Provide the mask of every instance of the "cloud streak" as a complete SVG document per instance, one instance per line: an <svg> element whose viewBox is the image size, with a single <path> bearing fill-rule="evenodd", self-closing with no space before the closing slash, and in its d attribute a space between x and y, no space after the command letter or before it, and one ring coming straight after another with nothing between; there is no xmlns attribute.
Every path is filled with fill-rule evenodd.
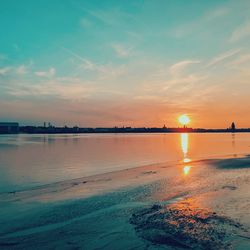
<svg viewBox="0 0 250 250"><path fill-rule="evenodd" d="M132 47L126 47L120 44L113 44L112 47L118 57L123 58L129 57L131 55L132 51Z"/></svg>
<svg viewBox="0 0 250 250"><path fill-rule="evenodd" d="M56 73L56 72L55 68L51 67L48 71L36 71L35 74L36 76L41 77L53 77Z"/></svg>
<svg viewBox="0 0 250 250"><path fill-rule="evenodd" d="M242 24L236 29L233 31L229 40L229 42L232 42L233 43L245 38L246 38L250 36L250 21L248 21Z"/></svg>
<svg viewBox="0 0 250 250"><path fill-rule="evenodd" d="M13 96L20 97L42 98L47 97L57 98L62 99L74 101L82 100L88 97L97 90L94 86L89 86L89 83L84 83L78 79L64 78L58 78L53 80L52 80L34 84L30 83L23 83L12 85L10 85L5 88L8 94Z"/></svg>
<svg viewBox="0 0 250 250"><path fill-rule="evenodd" d="M169 70L172 75L177 75L181 74L184 69L193 64L197 64L201 62L198 60L184 60L179 62L178 62L172 65Z"/></svg>
<svg viewBox="0 0 250 250"><path fill-rule="evenodd" d="M24 65L21 65L16 68L16 73L20 75L24 75L24 74L28 73L28 67Z"/></svg>
<svg viewBox="0 0 250 250"><path fill-rule="evenodd" d="M210 61L207 65L207 67L211 67L216 65L217 64L222 62L238 54L241 50L242 49L238 49L234 50L228 51L217 56Z"/></svg>
<svg viewBox="0 0 250 250"><path fill-rule="evenodd" d="M2 67L4 68L0 68L0 76L4 76L9 72L10 72L12 68L10 67Z"/></svg>

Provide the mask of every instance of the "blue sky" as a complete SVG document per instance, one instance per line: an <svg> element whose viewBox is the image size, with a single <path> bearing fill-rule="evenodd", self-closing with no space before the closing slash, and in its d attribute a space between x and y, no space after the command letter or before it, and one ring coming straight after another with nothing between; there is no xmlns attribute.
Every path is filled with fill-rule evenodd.
<svg viewBox="0 0 250 250"><path fill-rule="evenodd" d="M245 118L250 106L248 99L250 91L249 79L250 53L250 1L187 1L183 0L117 1L68 1L59 0L47 1L12 1L1 1L0 16L0 26L2 35L0 42L0 120L18 121L23 124L29 123L39 124L47 120L57 125L106 126L160 126L164 124L175 127L178 114L187 113L192 117L192 125L197 127L225 127L234 119L242 126L250 126L250 118Z"/></svg>

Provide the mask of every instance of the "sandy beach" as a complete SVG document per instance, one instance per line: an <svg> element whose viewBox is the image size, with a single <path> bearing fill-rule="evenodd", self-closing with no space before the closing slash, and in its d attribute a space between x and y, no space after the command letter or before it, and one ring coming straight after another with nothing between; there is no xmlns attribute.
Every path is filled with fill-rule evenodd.
<svg viewBox="0 0 250 250"><path fill-rule="evenodd" d="M173 162L150 165L56 183L16 192L1 193L0 197L1 209L1 224L0 243L1 249L143 249L250 249L250 198L249 193L250 171L250 156L242 156L238 158L231 158L195 161L187 163Z"/></svg>

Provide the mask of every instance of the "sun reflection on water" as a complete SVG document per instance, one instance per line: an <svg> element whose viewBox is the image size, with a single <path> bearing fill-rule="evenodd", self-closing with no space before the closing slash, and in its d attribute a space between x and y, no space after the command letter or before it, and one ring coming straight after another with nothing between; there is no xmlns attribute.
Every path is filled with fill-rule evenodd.
<svg viewBox="0 0 250 250"><path fill-rule="evenodd" d="M187 158L184 158L183 161L184 163L188 163L191 162L191 159Z"/></svg>
<svg viewBox="0 0 250 250"><path fill-rule="evenodd" d="M181 136L181 144L184 157L185 159L188 151L188 134L186 133L182 133Z"/></svg>
<svg viewBox="0 0 250 250"><path fill-rule="evenodd" d="M191 167L192 166L184 166L183 170L183 174L186 175L188 175L190 171Z"/></svg>
<svg viewBox="0 0 250 250"><path fill-rule="evenodd" d="M189 137L188 133L182 133L181 136L181 146L183 154L183 163L187 163L191 162L191 159L187 157L189 144ZM186 175L184 176L189 175L191 168L191 166L185 164L183 168L183 174Z"/></svg>

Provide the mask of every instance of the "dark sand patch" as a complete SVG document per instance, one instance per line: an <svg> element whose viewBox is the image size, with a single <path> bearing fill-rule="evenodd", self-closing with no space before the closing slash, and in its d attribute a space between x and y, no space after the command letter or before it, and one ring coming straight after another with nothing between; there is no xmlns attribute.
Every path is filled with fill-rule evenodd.
<svg viewBox="0 0 250 250"><path fill-rule="evenodd" d="M226 185L227 186L223 186L222 189L236 190L238 188L236 186Z"/></svg>
<svg viewBox="0 0 250 250"><path fill-rule="evenodd" d="M239 158L230 158L226 159L212 160L212 161L218 168L225 169L237 169L250 168L250 157L248 154L247 156Z"/></svg>
<svg viewBox="0 0 250 250"><path fill-rule="evenodd" d="M188 249L209 249L213 250L222 249L232 249L231 241L232 237L238 235L239 231L244 231L241 224L224 216L221 216L216 213L205 208L202 208L190 198L174 204L168 205L155 205L149 208L138 211L133 214L129 222L134 225L139 236L152 243L174 247Z"/></svg>
<svg viewBox="0 0 250 250"><path fill-rule="evenodd" d="M0 247L10 247L15 246L19 244L19 242L0 242Z"/></svg>
<svg viewBox="0 0 250 250"><path fill-rule="evenodd" d="M144 175L156 174L158 172L156 171L146 171L141 173Z"/></svg>

